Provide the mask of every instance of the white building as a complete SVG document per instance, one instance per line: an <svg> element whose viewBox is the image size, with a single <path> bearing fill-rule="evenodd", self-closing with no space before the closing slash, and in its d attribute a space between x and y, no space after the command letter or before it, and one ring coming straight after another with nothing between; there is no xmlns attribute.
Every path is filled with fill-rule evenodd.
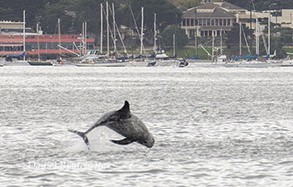
<svg viewBox="0 0 293 187"><path fill-rule="evenodd" d="M227 2L211 2L213 3L208 3L197 6L189 9L184 12L182 17L181 28L184 29L188 37L191 37L195 35L204 37L205 36L220 36L232 29L233 25L236 21L236 14L241 12L245 12L246 10L242 8Z"/></svg>
<svg viewBox="0 0 293 187"><path fill-rule="evenodd" d="M281 25L281 27L288 27L293 28L293 9L282 9L281 12L281 16L272 16L271 22L274 23L282 24Z"/></svg>

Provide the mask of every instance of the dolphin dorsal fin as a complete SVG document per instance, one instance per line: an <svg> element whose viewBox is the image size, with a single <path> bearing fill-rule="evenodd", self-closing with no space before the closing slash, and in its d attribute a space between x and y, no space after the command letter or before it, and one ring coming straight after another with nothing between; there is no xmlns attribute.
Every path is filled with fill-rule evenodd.
<svg viewBox="0 0 293 187"><path fill-rule="evenodd" d="M119 112L126 113L126 114L130 113L130 109L128 101L125 101L124 105L119 111Z"/></svg>

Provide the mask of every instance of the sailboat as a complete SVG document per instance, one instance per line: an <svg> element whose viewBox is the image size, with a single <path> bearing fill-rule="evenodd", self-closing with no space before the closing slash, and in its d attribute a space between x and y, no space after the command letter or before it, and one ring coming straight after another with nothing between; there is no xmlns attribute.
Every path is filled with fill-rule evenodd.
<svg viewBox="0 0 293 187"><path fill-rule="evenodd" d="M117 59L116 56L111 56L110 53L110 36L109 15L109 5L107 1L106 4L106 14L107 34L107 54L101 54L101 53L103 49L102 43L103 29L102 25L103 21L103 4L101 4L101 39L100 54L98 50L92 50L88 51L87 55L83 56L79 63L76 64L77 67L123 67L127 65L127 63L122 60ZM114 30L116 26L116 24L114 12L114 4L112 4L113 12L113 20ZM114 50L117 51L116 44L116 40L117 39L113 38L114 44ZM84 29L85 31L82 32L86 33L87 28L85 24ZM117 35L113 36L116 37L116 36ZM83 37L86 38L86 36Z"/></svg>
<svg viewBox="0 0 293 187"><path fill-rule="evenodd" d="M220 48L219 47L215 47L215 32L213 32L212 35L212 40L211 40L204 44L198 44L200 45L196 46L196 52L197 50L198 52L197 47L200 47L205 51L209 58L208 60L199 60L192 58L186 59L193 65L191 66L202 67L222 67L226 65L227 56L225 55L223 55L222 44L222 34L221 36ZM211 41L211 52L204 46L209 43L210 43ZM216 52L220 49L220 54L219 54ZM197 41L196 44L197 45ZM197 52L196 53L197 55Z"/></svg>
<svg viewBox="0 0 293 187"><path fill-rule="evenodd" d="M5 58L4 57L0 57L0 67L3 67L5 62Z"/></svg>
<svg viewBox="0 0 293 187"><path fill-rule="evenodd" d="M25 54L26 56L25 43L26 38L25 31L26 24L25 15L25 9L23 12L23 53L18 55L10 55L6 57L4 64L4 66L26 66L30 64L26 61L26 57ZM23 58L23 60L20 59ZM15 60L16 59L18 60Z"/></svg>
<svg viewBox="0 0 293 187"><path fill-rule="evenodd" d="M155 55L155 62L156 60L155 66L173 66L177 64L178 64L178 62L175 58L171 58L166 54L164 50L158 50Z"/></svg>
<svg viewBox="0 0 293 187"><path fill-rule="evenodd" d="M164 50L160 48L160 44L159 46L156 50L155 48L155 66L179 66L180 62L176 59L176 41L176 36L177 35L173 34L173 53L174 57L172 58L171 58L166 54ZM154 36L154 42L156 42L156 40L157 36ZM156 31L155 33L157 33Z"/></svg>
<svg viewBox="0 0 293 187"><path fill-rule="evenodd" d="M37 39L38 53L38 57L37 61L28 61L29 64L33 66L52 66L52 63L51 62L43 61L40 59L40 51L39 36L40 32L39 31L39 24L37 24L37 29L36 27L37 35Z"/></svg>
<svg viewBox="0 0 293 187"><path fill-rule="evenodd" d="M232 57L229 59L229 63L228 63L224 66L229 67L235 67L254 68L266 68L270 65L266 62L262 62L257 60L258 59L258 55L253 56L248 45L247 39L241 24L240 22L239 27L239 56L237 57ZM248 55L244 56L240 55L242 54L242 34L243 34L249 53Z"/></svg>
<svg viewBox="0 0 293 187"><path fill-rule="evenodd" d="M144 50L143 42L144 30L143 32L144 22L144 7L142 7L141 10L141 32L139 33L135 20L134 21L135 24L140 38L140 52L139 56L135 57L132 61L129 62L129 66L142 67L148 67L153 66L157 63L156 62L154 59L146 58L143 57L143 48ZM154 15L154 50L156 49L156 12ZM132 14L133 17L134 19L134 17ZM131 12L132 13L132 9Z"/></svg>

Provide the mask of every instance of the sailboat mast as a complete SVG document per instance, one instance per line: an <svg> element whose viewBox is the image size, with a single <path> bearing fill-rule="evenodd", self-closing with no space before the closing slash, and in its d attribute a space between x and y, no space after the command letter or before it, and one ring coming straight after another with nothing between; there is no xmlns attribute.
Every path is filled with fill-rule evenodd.
<svg viewBox="0 0 293 187"><path fill-rule="evenodd" d="M100 14L101 18L101 23L100 28L101 26L100 35L100 52L102 55L103 51L103 5L101 2L100 7L101 5L101 11L100 9L101 15Z"/></svg>
<svg viewBox="0 0 293 187"><path fill-rule="evenodd" d="M84 44L85 48L84 46L85 52L86 54L87 52L87 23L85 20L85 25L84 29L85 29L84 33L85 33L84 40Z"/></svg>
<svg viewBox="0 0 293 187"><path fill-rule="evenodd" d="M250 49L252 50L253 43L253 39L252 24L252 0L251 2L250 17L250 32L251 30L250 35Z"/></svg>
<svg viewBox="0 0 293 187"><path fill-rule="evenodd" d="M156 44L157 37L156 39L157 35L156 21L156 13L154 13L154 44L153 49L155 53L157 49L157 42Z"/></svg>
<svg viewBox="0 0 293 187"><path fill-rule="evenodd" d="M221 31L220 36L220 47L221 45L220 50L220 55L224 54L223 53L223 32L221 27L220 33Z"/></svg>
<svg viewBox="0 0 293 187"><path fill-rule="evenodd" d="M196 58L198 58L198 46L197 35L198 29L197 24L198 26L197 22L197 18L196 20L197 12L195 7L194 12L194 24L195 28L194 32L195 42L195 50Z"/></svg>
<svg viewBox="0 0 293 187"><path fill-rule="evenodd" d="M143 29L144 25L143 27L144 21L144 7L142 7L141 10L142 17L141 18L141 38L140 36L141 42L140 51L140 55L142 55L143 47L143 38L144 32L143 34Z"/></svg>
<svg viewBox="0 0 293 187"><path fill-rule="evenodd" d="M60 18L58 18L58 35L59 49L59 58L61 58L61 47L60 49L61 43L61 33L60 22Z"/></svg>
<svg viewBox="0 0 293 187"><path fill-rule="evenodd" d="M270 48L271 42L271 14L269 11L268 22L268 53L270 56L271 52L271 48L270 50L271 46Z"/></svg>
<svg viewBox="0 0 293 187"><path fill-rule="evenodd" d="M177 35L173 34L173 57L177 56L176 55L176 36Z"/></svg>
<svg viewBox="0 0 293 187"><path fill-rule="evenodd" d="M110 52L110 48L109 47L110 43L109 39L110 41L109 37L109 33L110 35L109 30L109 9L108 0L106 3L106 16L107 30L107 55L109 56Z"/></svg>
<svg viewBox="0 0 293 187"><path fill-rule="evenodd" d="M256 19L256 55L259 55L259 24L257 16Z"/></svg>
<svg viewBox="0 0 293 187"><path fill-rule="evenodd" d="M36 27L37 35L37 40L38 54L38 61L40 61L40 50L39 37L39 23L37 23L37 29Z"/></svg>
<svg viewBox="0 0 293 187"><path fill-rule="evenodd" d="M26 25L25 14L25 9L23 12L23 49L25 53L26 51L26 46L25 48L26 43L25 39L26 41L25 30ZM26 59L26 54L24 54L24 62Z"/></svg>
<svg viewBox="0 0 293 187"><path fill-rule="evenodd" d="M214 48L215 36L214 31L212 31L212 62L214 62Z"/></svg>
<svg viewBox="0 0 293 187"><path fill-rule="evenodd" d="M112 3L112 10L113 14L112 12L113 16L113 36L114 40L113 38L114 42L113 40L114 48L115 56L117 53L117 47L116 40L117 42L116 37L116 25L115 16L115 12L114 3Z"/></svg>
<svg viewBox="0 0 293 187"><path fill-rule="evenodd" d="M243 55L242 54L242 48L241 50L242 44L242 31L241 26L242 28L242 24L240 21L239 26L239 56Z"/></svg>
<svg viewBox="0 0 293 187"><path fill-rule="evenodd" d="M198 46L197 35L197 31L195 31L195 48L196 46L195 51L196 56L198 59Z"/></svg>

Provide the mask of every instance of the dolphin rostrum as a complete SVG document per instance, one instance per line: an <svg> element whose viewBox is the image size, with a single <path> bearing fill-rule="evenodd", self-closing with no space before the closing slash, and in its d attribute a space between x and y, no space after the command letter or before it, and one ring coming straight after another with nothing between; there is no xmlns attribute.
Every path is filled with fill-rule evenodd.
<svg viewBox="0 0 293 187"><path fill-rule="evenodd" d="M91 127L85 132L81 132L73 130L69 130L69 131L78 135L83 138L84 142L88 145L89 145L89 141L86 135L95 128L101 126L105 126L113 130L126 138L119 140L110 140L114 143L121 145L126 145L131 143L136 142L145 146L149 148L153 147L155 141L152 134L149 132L147 128L141 120L136 116L135 115L130 113L130 109L128 101L125 101L124 105L120 110L109 112L105 114Z"/></svg>

